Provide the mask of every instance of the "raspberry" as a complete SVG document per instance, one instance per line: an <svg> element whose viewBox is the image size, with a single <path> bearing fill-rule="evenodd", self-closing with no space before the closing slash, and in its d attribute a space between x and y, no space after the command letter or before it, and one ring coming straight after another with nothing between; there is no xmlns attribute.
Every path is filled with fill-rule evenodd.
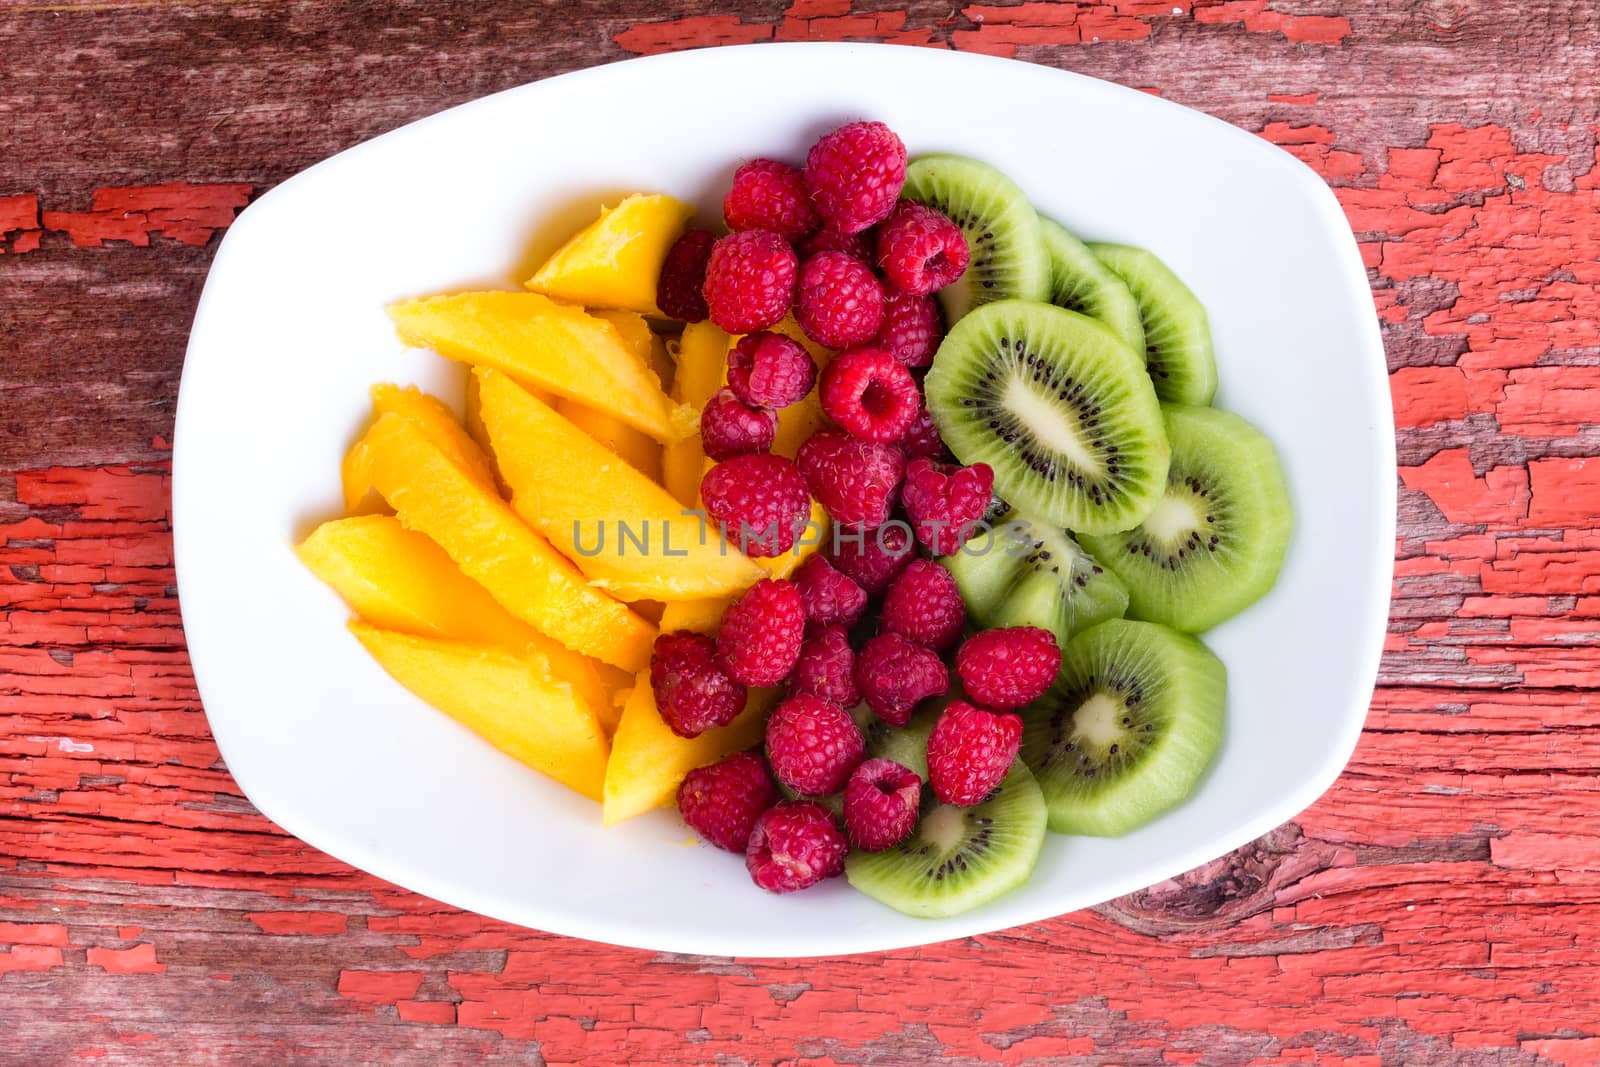
<svg viewBox="0 0 1600 1067"><path fill-rule="evenodd" d="M988 464L980 463L967 467L939 464L926 457L918 457L907 464L902 499L920 541L936 555L950 554L959 548L971 531L972 526L982 519L993 497L993 470Z"/></svg>
<svg viewBox="0 0 1600 1067"><path fill-rule="evenodd" d="M893 632L879 634L871 639L857 658L856 679L864 700L881 719L893 726L904 726L919 703L925 699L945 694L949 687L948 671L936 653Z"/></svg>
<svg viewBox="0 0 1600 1067"><path fill-rule="evenodd" d="M1004 779L1019 751L1023 727L1021 718L1013 713L997 714L958 700L950 703L934 726L927 745L929 782L938 798L945 803L966 806L980 803Z"/></svg>
<svg viewBox="0 0 1600 1067"><path fill-rule="evenodd" d="M893 445L862 441L839 432L822 432L812 436L798 450L796 462L810 491L836 522L847 527L874 528L888 520L904 470L904 457Z"/></svg>
<svg viewBox="0 0 1600 1067"><path fill-rule="evenodd" d="M707 513L733 545L751 557L774 557L790 551L810 519L811 500L806 483L795 464L787 458L763 453L746 453L720 462L702 478L701 495Z"/></svg>
<svg viewBox="0 0 1600 1067"><path fill-rule="evenodd" d="M873 244L870 231L864 231L854 234L847 235L825 228L818 231L796 247L802 262L823 251L838 251L848 253L853 257L864 262L871 262L873 258Z"/></svg>
<svg viewBox="0 0 1600 1067"><path fill-rule="evenodd" d="M675 631L659 635L653 649L650 672L652 690L660 715L676 735L691 738L710 728L727 724L743 710L746 698L745 687L726 675L718 664L715 643L711 638L687 631Z"/></svg>
<svg viewBox="0 0 1600 1067"><path fill-rule="evenodd" d="M656 302L663 314L687 323L707 319L708 309L703 290L707 265L715 239L707 230L690 229L681 235L667 251L658 280Z"/></svg>
<svg viewBox="0 0 1600 1067"><path fill-rule="evenodd" d="M763 579L748 589L727 608L722 618L716 642L719 658L724 671L733 679L750 686L774 686L784 679L795 666L804 634L805 608L799 592L792 582L780 579Z"/></svg>
<svg viewBox="0 0 1600 1067"><path fill-rule="evenodd" d="M917 368L929 366L944 333L937 304L931 297L908 294L892 287L886 287L883 322L874 344L888 351L907 366Z"/></svg>
<svg viewBox="0 0 1600 1067"><path fill-rule="evenodd" d="M739 399L750 405L778 410L796 403L809 393L815 381L816 367L809 354L797 341L779 334L762 331L741 338L729 353L727 373L728 385Z"/></svg>
<svg viewBox="0 0 1600 1067"><path fill-rule="evenodd" d="M807 802L779 803L762 814L751 831L746 851L746 865L756 885L771 892L784 893L799 890L842 873L848 845L829 811L819 804Z"/></svg>
<svg viewBox="0 0 1600 1067"><path fill-rule="evenodd" d="M704 453L713 460L723 460L739 454L766 452L771 448L776 432L778 421L776 412L762 408L752 407L740 400L731 389L724 388L712 396L702 411L700 425Z"/></svg>
<svg viewBox="0 0 1600 1067"><path fill-rule="evenodd" d="M925 560L915 560L893 581L884 597L881 611L883 626L889 631L942 653L959 639L965 621L965 613L959 589L949 571L937 563Z"/></svg>
<svg viewBox="0 0 1600 1067"><path fill-rule="evenodd" d="M812 201L827 226L845 235L857 233L889 217L905 183L906 151L899 137L881 122L857 122L842 127L822 137L809 151L805 171L806 185Z"/></svg>
<svg viewBox="0 0 1600 1067"><path fill-rule="evenodd" d="M970 253L965 237L959 227L941 212L924 204L901 201L878 231L876 246L876 261L890 283L909 293L924 295L937 291L959 279L967 267Z"/></svg>
<svg viewBox="0 0 1600 1067"><path fill-rule="evenodd" d="M942 455L944 451L943 441L929 411L925 407L920 409L904 435L895 443L908 461L921 457L936 457Z"/></svg>
<svg viewBox="0 0 1600 1067"><path fill-rule="evenodd" d="M854 580L837 570L823 556L815 555L808 558L792 575L792 580L799 590L805 604L808 623L819 626L828 626L837 623L847 627L853 625L862 617L869 596Z"/></svg>
<svg viewBox="0 0 1600 1067"><path fill-rule="evenodd" d="M835 531L829 561L840 572L855 582L869 595L882 594L896 576L915 558L909 525L897 519L874 530L854 533Z"/></svg>
<svg viewBox="0 0 1600 1067"><path fill-rule="evenodd" d="M755 229L772 230L791 242L805 237L820 227L820 220L812 206L806 191L803 172L794 166L768 159L755 159L741 166L734 174L731 187L723 202L724 216L730 230L739 231Z"/></svg>
<svg viewBox="0 0 1600 1067"><path fill-rule="evenodd" d="M791 696L774 709L766 729L766 747L769 760L778 779L800 794L818 796L836 792L844 786L850 774L862 760L865 746L863 734L849 714L838 706L811 694L800 693Z"/></svg>
<svg viewBox="0 0 1600 1067"><path fill-rule="evenodd" d="M836 349L865 343L875 337L882 324L884 309L884 291L882 285L866 263L842 252L824 251L806 260L800 270L795 316L805 334L820 345Z"/></svg>
<svg viewBox="0 0 1600 1067"><path fill-rule="evenodd" d="M792 692L811 694L843 708L850 708L860 703L860 695L854 679L855 655L849 643L846 628L840 625L832 625L822 629L803 643L790 683Z"/></svg>
<svg viewBox="0 0 1600 1067"><path fill-rule="evenodd" d="M742 334L765 329L781 320L794 302L798 262L793 250L780 235L766 230L746 230L720 238L713 245L707 264L703 293L711 320L726 332Z"/></svg>
<svg viewBox="0 0 1600 1067"><path fill-rule="evenodd" d="M873 759L862 763L852 775L845 788L843 800L843 816L848 836L855 847L868 851L878 851L889 848L903 841L915 827L919 810L922 781L913 771L890 759Z"/></svg>
<svg viewBox="0 0 1600 1067"><path fill-rule="evenodd" d="M967 692L973 700L987 707L1004 710L1020 707L1040 697L1055 679L1063 658L1052 632L1036 627L1013 627L985 631L975 635L962 644L956 655L956 669Z"/></svg>
<svg viewBox="0 0 1600 1067"><path fill-rule="evenodd" d="M776 790L763 760L753 753L740 752L712 765L690 771L678 789L677 803L681 816L690 827L715 846L733 852L744 852L752 829L758 817L776 801Z"/></svg>
<svg viewBox="0 0 1600 1067"><path fill-rule="evenodd" d="M907 367L886 351L875 348L858 348L839 354L822 372L819 390L821 406L827 416L854 436L866 441L893 442L903 436L916 418L921 405L919 390Z"/></svg>

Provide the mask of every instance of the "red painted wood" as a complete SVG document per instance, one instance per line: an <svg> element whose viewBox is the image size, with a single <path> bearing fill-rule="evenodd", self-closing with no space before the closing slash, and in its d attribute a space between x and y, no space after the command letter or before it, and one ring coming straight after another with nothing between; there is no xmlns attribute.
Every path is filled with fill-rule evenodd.
<svg viewBox="0 0 1600 1067"><path fill-rule="evenodd" d="M1471 0L1128 0L893 7L856 0L743 3L715 13L673 0L643 19L624 5L419 2L391 12L314 2L18 5L0 11L7 56L0 92L13 136L0 160L0 1002L9 1062L411 1062L952 1064L1600 1064L1600 579L1600 103L1600 9L1554 0L1508 9ZM1002 934L864 959L789 962L705 959L613 949L505 926L390 887L288 838L243 800L211 742L186 658L171 565L167 451L184 339L217 233L250 197L328 153L446 105L550 73L644 53L723 42L858 38L986 51L1112 78L1215 113L1292 150L1331 181L1358 235L1387 339L1401 467L1394 598L1379 691L1350 768L1316 806L1248 848L1118 902Z"/></svg>

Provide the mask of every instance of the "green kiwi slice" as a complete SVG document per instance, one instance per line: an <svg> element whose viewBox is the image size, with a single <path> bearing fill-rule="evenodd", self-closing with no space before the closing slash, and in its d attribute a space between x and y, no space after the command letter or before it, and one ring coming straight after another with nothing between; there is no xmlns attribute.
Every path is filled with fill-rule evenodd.
<svg viewBox="0 0 1600 1067"><path fill-rule="evenodd" d="M983 627L1035 626L1051 631L1062 646L1074 633L1125 613L1129 594L1121 581L1078 545L1070 533L1012 510L993 527L993 536L978 534L959 551L940 560L955 579L970 618Z"/></svg>
<svg viewBox="0 0 1600 1067"><path fill-rule="evenodd" d="M1125 282L1102 262L1088 246L1057 221L1040 216L1041 231L1051 264L1051 303L1099 320L1136 352L1145 352L1146 344L1140 308Z"/></svg>
<svg viewBox="0 0 1600 1067"><path fill-rule="evenodd" d="M1059 677L1047 694L1021 711L1025 724L1022 755L1040 783L1049 812L1049 826L1054 832L1115 837L1146 823L1187 797L1217 750L1223 727L1227 675L1221 662L1195 637L1152 623L1112 620L1087 630L1067 644Z"/></svg>
<svg viewBox="0 0 1600 1067"><path fill-rule="evenodd" d="M994 493L1042 522L1084 533L1109 533L1135 527L1155 505L1167 480L1168 450L1158 402L1141 357L1095 319L1046 304L1008 299L981 306L955 324L940 345L925 381L926 403L946 444L964 464L987 463L994 471Z"/></svg>
<svg viewBox="0 0 1600 1067"><path fill-rule="evenodd" d="M1198 298L1167 265L1147 249L1121 244L1091 243L1086 247L1125 283L1139 307L1145 339L1146 361L1159 398L1169 402L1204 405L1211 402L1219 383L1207 313Z"/></svg>
<svg viewBox="0 0 1600 1067"><path fill-rule="evenodd" d="M1130 616L1193 632L1204 631L1251 605L1273 587L1280 571L1294 521L1287 489L1272 443L1240 416L1216 408L1168 404L1163 410L1172 454L1164 494L1137 528L1118 533L1080 538L1084 547L1128 586Z"/></svg>
<svg viewBox="0 0 1600 1067"><path fill-rule="evenodd" d="M854 888L900 912L916 917L941 918L964 912L993 900L1027 881L1040 854L1046 827L1046 808L1039 786L1020 759L1001 783L982 803L967 808L939 803L930 790L924 790L924 806L916 829L901 844L879 852L851 851L845 862L846 878Z"/></svg>
<svg viewBox="0 0 1600 1067"><path fill-rule="evenodd" d="M931 155L918 158L908 166L903 197L930 205L947 215L962 229L970 251L969 265L961 278L937 293L948 323L954 323L975 306L1002 299L1049 300L1050 290L1050 264L1040 229L1038 216L1023 191L1003 173L979 160L953 155Z"/></svg>

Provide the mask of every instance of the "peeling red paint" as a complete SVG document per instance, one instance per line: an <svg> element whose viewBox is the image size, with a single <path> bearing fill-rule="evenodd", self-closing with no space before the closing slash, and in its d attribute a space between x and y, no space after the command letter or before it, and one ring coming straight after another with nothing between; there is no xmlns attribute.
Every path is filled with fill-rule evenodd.
<svg viewBox="0 0 1600 1067"><path fill-rule="evenodd" d="M348 928L348 918L340 913L323 912L286 911L282 912L250 912L245 916L265 933L276 935L301 935L318 936L342 933Z"/></svg>
<svg viewBox="0 0 1600 1067"><path fill-rule="evenodd" d="M44 210L40 215L42 230L65 233L77 247L99 247L108 240L148 246L153 234L191 245L204 245L217 230L225 228L248 201L254 186L247 184L171 182L163 185L96 188L90 210L82 212ZM27 229L30 211L38 213L37 195L0 197L0 240L8 230L24 229L13 243L12 252L32 251L39 246L40 229Z"/></svg>
<svg viewBox="0 0 1600 1067"><path fill-rule="evenodd" d="M340 995L360 1002L391 1004L401 1000L414 998L424 976L419 972L342 970L339 975L338 988Z"/></svg>
<svg viewBox="0 0 1600 1067"><path fill-rule="evenodd" d="M97 966L112 974L160 974L166 972L166 965L157 962L155 946L147 941L126 949L112 949L100 947L87 948L87 962L92 966Z"/></svg>

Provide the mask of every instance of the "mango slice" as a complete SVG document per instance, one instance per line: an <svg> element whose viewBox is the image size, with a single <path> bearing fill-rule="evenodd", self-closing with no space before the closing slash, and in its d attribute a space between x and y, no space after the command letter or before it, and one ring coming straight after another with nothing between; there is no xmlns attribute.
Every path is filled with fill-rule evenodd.
<svg viewBox="0 0 1600 1067"><path fill-rule="evenodd" d="M590 586L576 567L514 513L493 488L450 459L413 421L387 413L370 428L364 441L371 454L373 484L396 510L403 525L430 536L471 579L483 586L508 612L573 650L634 672L648 664L656 628L602 591Z"/></svg>
<svg viewBox="0 0 1600 1067"><path fill-rule="evenodd" d="M613 416L568 400L557 398L552 406L556 412L583 431L593 440L637 470L652 482L660 484L663 448L656 441Z"/></svg>
<svg viewBox="0 0 1600 1067"><path fill-rule="evenodd" d="M573 236L547 260L525 284L528 289L575 304L603 308L623 309L660 316L655 300L662 263L670 246L683 233L694 208L667 195L639 195L628 196L614 207L602 209L599 219Z"/></svg>
<svg viewBox="0 0 1600 1067"><path fill-rule="evenodd" d="M564 552L594 585L624 599L672 600L732 596L761 578L761 570L683 509L668 493L503 374L479 368L479 394L483 415L501 472L513 490L512 508Z"/></svg>
<svg viewBox="0 0 1600 1067"><path fill-rule="evenodd" d="M771 452L793 458L802 444L811 436L828 425L821 408L818 389L814 388L807 396L779 412L779 422ZM819 345L806 336L792 315L788 315L773 327L773 331L787 336L801 344L811 356L819 372L829 363L834 355L833 351Z"/></svg>
<svg viewBox="0 0 1600 1067"><path fill-rule="evenodd" d="M675 399L698 413L726 380L726 356L730 342L729 336L709 320L685 326L678 348L672 395ZM707 459L697 432L680 441L664 446L662 462L662 483L683 506L693 508L699 507L699 488Z"/></svg>
<svg viewBox="0 0 1600 1067"><path fill-rule="evenodd" d="M776 704L780 692L775 689L750 689L744 711L732 722L691 739L679 737L666 725L656 706L647 670L643 670L625 705L613 738L604 784L603 823L608 826L673 802L680 783L689 771L763 742L768 711ZM668 604L661 620L662 631L689 630L713 635L729 600L706 600Z"/></svg>
<svg viewBox="0 0 1600 1067"><path fill-rule="evenodd" d="M571 684L589 706L610 705L613 691L634 682L629 674L568 649L511 615L481 586L465 576L444 551L424 534L405 529L397 517L385 515L366 515L323 522L294 550L311 572L335 590L362 620L379 628L428 637L496 646L518 655L537 654L548 659L553 674Z"/></svg>
<svg viewBox="0 0 1600 1067"><path fill-rule="evenodd" d="M570 685L550 673L548 661L537 654L518 656L501 648L425 638L352 622L349 628L385 670L404 687L475 732L501 750L589 798L602 800L610 748L594 708Z"/></svg>
<svg viewBox="0 0 1600 1067"><path fill-rule="evenodd" d="M614 325L579 308L561 305L538 293L473 292L401 302L387 309L404 344L428 348L449 359L499 369L528 385L612 415L664 444L695 433L698 413L667 398L654 371L624 341Z"/></svg>
<svg viewBox="0 0 1600 1067"><path fill-rule="evenodd" d="M403 387L390 383L377 383L370 388L374 420L391 413L410 419L451 459L480 480L492 483L494 474L488 455L475 444L452 410L440 400L413 387ZM347 454L341 468L342 488L347 511L354 513L363 510L372 487L370 475L370 458L362 441L357 441Z"/></svg>

